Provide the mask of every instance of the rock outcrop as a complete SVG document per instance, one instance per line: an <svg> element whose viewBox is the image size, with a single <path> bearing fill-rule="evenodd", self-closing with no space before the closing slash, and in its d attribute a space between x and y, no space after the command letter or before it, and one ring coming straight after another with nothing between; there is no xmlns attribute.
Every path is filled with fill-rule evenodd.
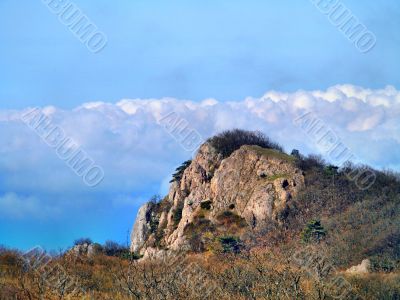
<svg viewBox="0 0 400 300"><path fill-rule="evenodd" d="M271 220L280 222L285 215L289 203L297 194L304 185L304 177L302 171L295 166L293 157L276 150L246 145L233 152L229 157L225 158L208 143L204 143L200 148L194 159L186 168L178 180L172 182L168 195L159 203L147 203L140 208L133 229L131 237L131 251L145 253L149 251L165 249L178 250L188 245L189 238L188 229L205 228L214 228L227 223L222 219L230 217L230 222L237 222L250 228L256 229L261 227Z"/></svg>
<svg viewBox="0 0 400 300"><path fill-rule="evenodd" d="M82 244L76 245L72 247L69 251L69 253L70 253L77 256L82 256L92 257L101 252L101 246L98 244L92 244L84 243Z"/></svg>
<svg viewBox="0 0 400 300"><path fill-rule="evenodd" d="M365 274L370 272L371 267L371 263L369 259L366 259L362 260L361 264L354 266L353 266L345 271L348 273L353 274Z"/></svg>
<svg viewBox="0 0 400 300"><path fill-rule="evenodd" d="M150 226L150 222L151 210L153 206L152 203L146 203L142 206L141 206L137 214L136 219L131 235L131 244L130 248L132 252L137 252L145 243L150 233L151 228Z"/></svg>

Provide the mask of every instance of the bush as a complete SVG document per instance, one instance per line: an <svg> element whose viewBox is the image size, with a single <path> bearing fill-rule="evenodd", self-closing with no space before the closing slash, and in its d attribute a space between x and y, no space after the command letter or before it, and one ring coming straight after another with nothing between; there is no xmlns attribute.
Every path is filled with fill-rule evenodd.
<svg viewBox="0 0 400 300"><path fill-rule="evenodd" d="M89 238L78 238L80 239L76 239L74 242L75 247L77 245L82 245L87 244L89 245L93 243L93 241Z"/></svg>
<svg viewBox="0 0 400 300"><path fill-rule="evenodd" d="M106 241L103 247L103 251L105 255L110 256L122 257L128 253L130 252L128 248L128 247L119 244L119 243L109 240L107 241Z"/></svg>
<svg viewBox="0 0 400 300"><path fill-rule="evenodd" d="M320 240L326 236L326 232L321 223L319 220L311 220L306 226L303 230L301 234L301 238L303 242L307 243L312 242L319 242Z"/></svg>
<svg viewBox="0 0 400 300"><path fill-rule="evenodd" d="M177 207L175 209L173 215L174 225L177 226L182 218L183 205L184 205L183 203L179 203Z"/></svg>
<svg viewBox="0 0 400 300"><path fill-rule="evenodd" d="M275 149L283 152L283 148L278 144L273 142L266 136L262 133L258 131L249 131L236 129L224 131L213 137L208 139L207 142L209 143L225 158L231 155L234 151L238 149L244 145L256 145L264 148Z"/></svg>
<svg viewBox="0 0 400 300"><path fill-rule="evenodd" d="M324 173L328 176L333 176L338 174L338 171L339 167L334 165L329 165L324 168Z"/></svg>
<svg viewBox="0 0 400 300"><path fill-rule="evenodd" d="M226 227L236 226L239 228L243 228L247 226L248 225L245 219L231 211L225 211L221 213L220 213L216 218L220 225L224 225Z"/></svg>
<svg viewBox="0 0 400 300"><path fill-rule="evenodd" d="M221 236L223 237L219 237L218 239L222 247L222 252L225 253L239 253L240 251L241 246L240 239L234 236Z"/></svg>
<svg viewBox="0 0 400 300"><path fill-rule="evenodd" d="M371 265L371 270L374 272L383 272L388 273L394 271L396 268L397 262L392 259L388 257L382 257L376 256L371 258L370 257Z"/></svg>
<svg viewBox="0 0 400 300"><path fill-rule="evenodd" d="M326 163L322 156L318 155L310 155L306 157L300 155L300 156L296 161L296 163L297 167L303 170L322 169L325 167Z"/></svg>
<svg viewBox="0 0 400 300"><path fill-rule="evenodd" d="M211 232L215 231L215 225L209 220L202 217L196 216L193 221L193 222L188 224L185 226L184 231L185 235L202 234L203 234L207 232Z"/></svg>

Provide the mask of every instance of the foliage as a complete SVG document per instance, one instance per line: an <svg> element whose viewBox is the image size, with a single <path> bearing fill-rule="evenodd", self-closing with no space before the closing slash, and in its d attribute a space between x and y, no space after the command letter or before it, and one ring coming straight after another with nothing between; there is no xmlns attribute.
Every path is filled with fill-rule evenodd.
<svg viewBox="0 0 400 300"><path fill-rule="evenodd" d="M312 221L308 222L306 226L301 233L301 240L306 243L315 242L319 242L326 236L326 232L321 223L319 220L310 220Z"/></svg>
<svg viewBox="0 0 400 300"><path fill-rule="evenodd" d="M294 156L296 159L300 159L301 157L301 155L299 151L300 150L294 149L292 150L290 155Z"/></svg>
<svg viewBox="0 0 400 300"><path fill-rule="evenodd" d="M382 272L387 273L391 272L395 270L399 262L397 262L389 257L385 256L375 256L370 258L371 264L371 270L374 272Z"/></svg>
<svg viewBox="0 0 400 300"><path fill-rule="evenodd" d="M240 251L241 245L240 240L238 237L232 236L221 236L223 237L219 237L218 239L222 247L222 252L225 253L239 253Z"/></svg>
<svg viewBox="0 0 400 300"><path fill-rule="evenodd" d="M245 219L233 212L227 210L217 215L216 218L218 224L228 228L232 228L233 227L238 229L243 228L247 226L247 223Z"/></svg>
<svg viewBox="0 0 400 300"><path fill-rule="evenodd" d="M337 175L339 167L334 165L329 165L324 168L324 170L325 174L329 176L332 176Z"/></svg>
<svg viewBox="0 0 400 300"><path fill-rule="evenodd" d="M264 299L278 300L283 299L333 299L332 290L323 278L316 278L295 263L292 259L293 254L282 249L269 247L249 252L244 249L236 251L239 240L236 236L225 236L220 239L227 251L203 258L197 254L185 256L179 253L170 258L159 259L150 256L147 260L138 260L139 256L133 255L122 258L105 256L101 253L92 258L77 258L67 255L56 256L51 263L51 268L57 266L63 269L63 273L57 272L52 273L51 282L45 279L44 273L31 268L25 268L17 262L11 263L7 272L4 266L5 256L13 255L19 257L19 252L0 248L0 299L69 299L73 300L84 299L111 299L115 300L142 299ZM369 274L362 276L343 276L357 294L349 295L349 299L378 299L400 299L400 273L390 274ZM74 292L60 284L65 278L74 280L78 287Z"/></svg>
<svg viewBox="0 0 400 300"><path fill-rule="evenodd" d="M300 156L300 157L296 159L296 163L297 167L305 171L310 170L319 170L325 167L326 163L324 159L319 155L314 155L312 154L306 157L301 155Z"/></svg>
<svg viewBox="0 0 400 300"><path fill-rule="evenodd" d="M258 131L251 131L236 129L228 130L208 139L207 142L211 144L224 158L228 157L232 153L239 148L244 145L255 145L259 146L263 148L275 149L282 152L283 148L279 145L277 143L273 142L266 136L262 133Z"/></svg>
<svg viewBox="0 0 400 300"><path fill-rule="evenodd" d="M129 248L116 242L109 240L105 242L105 243L103 246L103 253L108 256L125 257L130 253Z"/></svg>
<svg viewBox="0 0 400 300"><path fill-rule="evenodd" d="M174 177L170 180L170 184L171 183L175 181L180 181L182 177L184 172L189 165L190 165L192 161L190 160L188 160L184 162L177 168L176 167L175 173L171 176Z"/></svg>
<svg viewBox="0 0 400 300"><path fill-rule="evenodd" d="M182 213L184 205L183 201L182 203L178 203L177 207L174 210L173 217L175 227L176 226L177 226L182 218Z"/></svg>
<svg viewBox="0 0 400 300"><path fill-rule="evenodd" d="M82 245L87 244L89 245L93 243L93 241L89 238L78 238L80 239L76 239L74 242L74 245Z"/></svg>

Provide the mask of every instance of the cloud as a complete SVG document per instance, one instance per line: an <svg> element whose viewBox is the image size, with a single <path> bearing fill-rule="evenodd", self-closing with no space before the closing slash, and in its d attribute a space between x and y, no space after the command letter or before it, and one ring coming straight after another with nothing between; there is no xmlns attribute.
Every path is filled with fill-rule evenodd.
<svg viewBox="0 0 400 300"><path fill-rule="evenodd" d="M168 178L178 164L193 155L181 146L180 142L165 130L160 124L162 117L172 112L187 123L188 128L197 131L203 139L223 130L236 127L262 131L285 147L288 152L294 147L305 153L316 153L320 149L292 120L308 111L312 112L327 124L347 147L364 162L377 167L400 169L398 151L400 144L400 93L391 85L377 91L351 85L336 85L324 91L299 91L292 93L270 91L258 98L249 97L238 102L219 102L213 98L198 102L170 98L154 99L125 99L115 103L93 102L83 104L71 110L64 110L51 106L40 109L68 135L75 140L105 172L104 181L95 188L90 188L62 161L57 156L54 149L48 147L39 136L21 121L21 115L28 110L0 110L0 204L1 214L20 218L34 216L42 218L50 214L70 214L71 210L104 209L107 205L123 207L136 206L148 196L161 191L165 192ZM32 195L23 197L19 195Z"/></svg>

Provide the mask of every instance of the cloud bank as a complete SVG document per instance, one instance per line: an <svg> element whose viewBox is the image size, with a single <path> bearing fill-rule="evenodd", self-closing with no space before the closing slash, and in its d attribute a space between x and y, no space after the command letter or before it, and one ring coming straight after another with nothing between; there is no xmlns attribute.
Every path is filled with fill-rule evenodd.
<svg viewBox="0 0 400 300"><path fill-rule="evenodd" d="M21 121L21 116L30 109L0 111L0 216L2 220L17 219L44 219L56 216L61 220L73 212L78 215L89 211L95 216L105 210L109 212L122 207L134 219L134 209L150 195L156 193L165 193L168 185L169 176L178 164L192 155L160 125L160 120L169 113L174 112L188 123L189 128L197 131L204 139L220 131L231 128L239 128L262 131L290 151L295 148L304 153L317 153L321 151L293 121L297 117L307 112L312 112L332 128L340 139L362 162L380 168L400 169L400 92L390 85L378 91L350 85L336 85L324 91L299 91L292 93L270 91L259 98L247 98L241 101L229 102L219 102L214 99L207 99L201 102L188 101L169 98L157 99L125 99L116 103L94 102L86 103L71 110L65 110L55 107L45 107L40 110L69 135L104 169L105 177L102 183L94 188L87 187L32 130Z"/></svg>

